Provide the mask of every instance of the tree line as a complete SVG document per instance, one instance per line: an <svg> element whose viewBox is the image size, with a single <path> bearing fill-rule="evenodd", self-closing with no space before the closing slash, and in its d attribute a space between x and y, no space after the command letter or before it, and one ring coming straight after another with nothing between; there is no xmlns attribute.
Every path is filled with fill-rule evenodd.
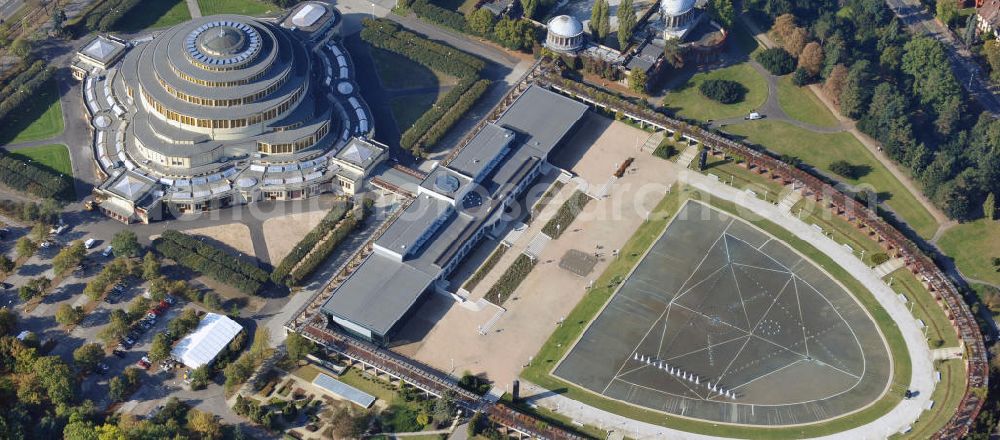
<svg viewBox="0 0 1000 440"><path fill-rule="evenodd" d="M269 281L269 275L263 270L223 251L213 246L206 244L191 236L174 230L167 230L153 242L153 248L164 257L169 258L186 267L204 274L218 281L231 286L247 294L256 294L265 282Z"/></svg>
<svg viewBox="0 0 1000 440"><path fill-rule="evenodd" d="M822 81L824 91L839 107L842 114L857 120L859 129L879 141L887 154L907 170L920 183L925 194L951 218L964 221L984 216L982 205L989 196L1000 191L1000 123L972 103L951 70L946 46L932 38L912 37L882 0L849 0L843 3L832 0L793 2L786 0L749 0L746 5L759 21L774 22L769 35L791 56L797 58L798 68L815 73L814 81Z"/></svg>

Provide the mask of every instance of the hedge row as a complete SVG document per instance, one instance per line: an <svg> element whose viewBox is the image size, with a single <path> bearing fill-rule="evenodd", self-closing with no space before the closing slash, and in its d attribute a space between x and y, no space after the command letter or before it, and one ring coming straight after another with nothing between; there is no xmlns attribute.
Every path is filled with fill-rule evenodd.
<svg viewBox="0 0 1000 440"><path fill-rule="evenodd" d="M469 111L491 84L489 80L484 79L476 82L467 92L463 93L458 101L453 105L446 107L446 112L434 124L417 144L417 149L422 149L424 146L436 144L450 129L459 120Z"/></svg>
<svg viewBox="0 0 1000 440"><path fill-rule="evenodd" d="M172 259L184 266L202 273L216 280L232 286L245 293L253 294L259 291L261 287L269 278L268 274L259 268L200 241L191 236L172 230L167 230L153 242L154 249L165 257Z"/></svg>
<svg viewBox="0 0 1000 440"><path fill-rule="evenodd" d="M435 42L411 32L406 31L392 21L385 19L366 19L361 34L362 39L376 47L390 51L406 57L431 69L460 78L478 77L485 64L482 60L446 44Z"/></svg>
<svg viewBox="0 0 1000 440"><path fill-rule="evenodd" d="M427 0L415 0L408 7L420 17L449 28L462 32L467 32L467 24L465 16L455 11L443 8L439 6L432 4Z"/></svg>
<svg viewBox="0 0 1000 440"><path fill-rule="evenodd" d="M38 61L27 70L10 81L0 92L0 97L4 97L0 103L0 123L3 123L3 119L12 111L18 108L30 99L36 99L38 91L45 83L51 79L55 72L55 67L50 67L46 68L44 62Z"/></svg>
<svg viewBox="0 0 1000 440"><path fill-rule="evenodd" d="M26 222L39 222L49 224L55 224L60 210L60 207L51 200L41 203L16 201L7 199L0 199L0 213L9 217L17 219Z"/></svg>
<svg viewBox="0 0 1000 440"><path fill-rule="evenodd" d="M466 290L471 292L496 265L504 254L509 249L508 245L500 244L489 256L476 271L472 274L463 287Z"/></svg>
<svg viewBox="0 0 1000 440"><path fill-rule="evenodd" d="M8 155L0 150L0 182L16 190L23 191L41 198L55 198L72 194L72 181L70 177L61 175L51 170L39 166L32 162L23 161Z"/></svg>
<svg viewBox="0 0 1000 440"><path fill-rule="evenodd" d="M524 254L520 254L517 258L492 287L486 295L487 299L497 305L502 305L513 293L520 284L528 275L536 264L535 260Z"/></svg>
<svg viewBox="0 0 1000 440"><path fill-rule="evenodd" d="M576 190L564 203L555 214L542 228L542 232L548 235L554 239L559 237L568 227L592 198L582 191Z"/></svg>
<svg viewBox="0 0 1000 440"><path fill-rule="evenodd" d="M365 208L360 206L354 209L346 215L328 235L324 241L318 244L308 256L298 265L292 270L289 281L293 284L297 284L311 275L320 264L328 258L342 241L363 222L365 215Z"/></svg>
<svg viewBox="0 0 1000 440"><path fill-rule="evenodd" d="M275 267L270 276L271 281L277 284L283 283L296 264L303 260L328 233L333 230L349 209L349 205L342 204L338 203L327 213L317 226L304 236L281 262Z"/></svg>
<svg viewBox="0 0 1000 440"><path fill-rule="evenodd" d="M455 106L465 93L475 85L477 81L473 78L469 78L461 81L446 94L439 99L435 104L411 125L401 136L400 145L404 148L413 149L424 136L438 121L442 119L451 107Z"/></svg>

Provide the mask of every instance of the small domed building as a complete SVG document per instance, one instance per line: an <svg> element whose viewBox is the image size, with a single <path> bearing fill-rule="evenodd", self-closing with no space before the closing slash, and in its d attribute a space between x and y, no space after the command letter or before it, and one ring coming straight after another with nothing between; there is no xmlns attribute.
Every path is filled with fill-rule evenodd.
<svg viewBox="0 0 1000 440"><path fill-rule="evenodd" d="M559 15L550 20L547 25L547 34L545 47L555 51L566 53L575 53L584 47L585 39L583 24L575 18L568 15Z"/></svg>
<svg viewBox="0 0 1000 440"><path fill-rule="evenodd" d="M663 18L664 30L664 39L683 39L687 33L697 25L700 20L702 13L696 6L696 0L662 0L660 4L660 11Z"/></svg>

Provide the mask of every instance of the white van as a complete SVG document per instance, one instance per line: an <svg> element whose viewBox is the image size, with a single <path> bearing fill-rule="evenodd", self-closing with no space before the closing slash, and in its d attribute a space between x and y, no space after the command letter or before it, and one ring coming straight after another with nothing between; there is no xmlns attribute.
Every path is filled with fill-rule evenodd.
<svg viewBox="0 0 1000 440"><path fill-rule="evenodd" d="M87 239L84 244L84 245L86 249L90 249L93 248L96 243L96 240L91 238L92 239Z"/></svg>
<svg viewBox="0 0 1000 440"><path fill-rule="evenodd" d="M101 254L105 257L109 257L112 255L113 251L113 247L111 246L107 246L105 250Z"/></svg>

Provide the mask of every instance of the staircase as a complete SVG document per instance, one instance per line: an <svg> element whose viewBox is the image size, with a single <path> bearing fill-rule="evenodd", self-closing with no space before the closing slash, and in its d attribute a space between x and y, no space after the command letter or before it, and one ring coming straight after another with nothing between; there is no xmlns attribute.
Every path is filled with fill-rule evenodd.
<svg viewBox="0 0 1000 440"><path fill-rule="evenodd" d="M641 152L653 153L655 150L665 138L662 131L657 131L648 137L644 143L640 147Z"/></svg>
<svg viewBox="0 0 1000 440"><path fill-rule="evenodd" d="M787 194L779 201L778 206L781 211L786 214L791 213L792 208L802 199L801 191L792 191Z"/></svg>
<svg viewBox="0 0 1000 440"><path fill-rule="evenodd" d="M682 152L677 161L678 165L684 168L689 168L694 159L698 156L700 149L698 146L690 146Z"/></svg>

